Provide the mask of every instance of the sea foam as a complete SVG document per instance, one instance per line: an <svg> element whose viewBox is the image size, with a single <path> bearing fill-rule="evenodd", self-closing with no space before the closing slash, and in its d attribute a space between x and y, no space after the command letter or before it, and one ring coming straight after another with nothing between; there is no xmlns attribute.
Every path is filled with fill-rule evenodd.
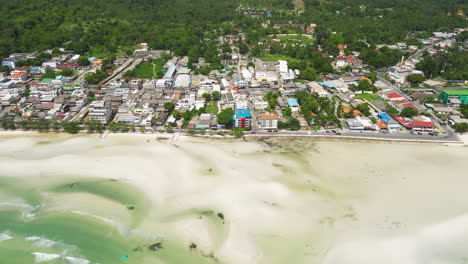
<svg viewBox="0 0 468 264"><path fill-rule="evenodd" d="M89 260L85 259L76 258L72 257L65 257L65 258L69 264L89 264L90 262Z"/></svg>
<svg viewBox="0 0 468 264"><path fill-rule="evenodd" d="M51 254L39 252L34 252L32 253L35 257L35 263L40 263L50 261L56 259L60 257L60 255L56 254Z"/></svg>
<svg viewBox="0 0 468 264"><path fill-rule="evenodd" d="M31 236L26 238L27 241L33 241L35 246L45 248L47 248L51 247L56 244L56 242L45 238L35 236Z"/></svg>
<svg viewBox="0 0 468 264"><path fill-rule="evenodd" d="M6 232L0 233L0 242L10 240L13 238L8 231L4 231Z"/></svg>

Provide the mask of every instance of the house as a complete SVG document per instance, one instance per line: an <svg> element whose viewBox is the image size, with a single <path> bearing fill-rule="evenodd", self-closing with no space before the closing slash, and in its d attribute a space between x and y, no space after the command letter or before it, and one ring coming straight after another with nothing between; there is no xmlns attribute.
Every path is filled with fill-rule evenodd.
<svg viewBox="0 0 468 264"><path fill-rule="evenodd" d="M129 84L129 88L134 90L141 89L142 87L142 81L138 79L134 79L132 80L131 80Z"/></svg>
<svg viewBox="0 0 468 264"><path fill-rule="evenodd" d="M434 130L434 126L432 122L430 121L420 121L412 120L414 121L410 121L412 129L412 131L423 132L433 132Z"/></svg>
<svg viewBox="0 0 468 264"><path fill-rule="evenodd" d="M76 63L66 63L62 64L58 67L61 69L67 68L73 71L77 70L77 69L79 65Z"/></svg>
<svg viewBox="0 0 468 264"><path fill-rule="evenodd" d="M212 117L211 113L203 113L205 114L201 114L199 118L197 123L196 124L195 129L199 129L203 130L208 129L211 127L211 121Z"/></svg>
<svg viewBox="0 0 468 264"><path fill-rule="evenodd" d="M9 67L10 69L14 69L16 66L16 59L14 58L8 57L10 58L3 59L2 63L1 65Z"/></svg>
<svg viewBox="0 0 468 264"><path fill-rule="evenodd" d="M261 129L274 131L278 129L278 115L274 114L261 114L259 117L259 126Z"/></svg>
<svg viewBox="0 0 468 264"><path fill-rule="evenodd" d="M397 116L393 118L404 127L407 129L411 129L412 127L412 125L409 120L408 121L405 117Z"/></svg>
<svg viewBox="0 0 468 264"><path fill-rule="evenodd" d="M291 111L298 111L300 106L297 100L298 99L292 98L288 98L287 101L288 106L293 110Z"/></svg>
<svg viewBox="0 0 468 264"><path fill-rule="evenodd" d="M392 66L394 67L389 67L388 73L389 77L395 81L396 83L403 84L405 81L407 76L411 74L411 72L401 67L397 66Z"/></svg>
<svg viewBox="0 0 468 264"><path fill-rule="evenodd" d="M378 115L379 119L380 117L382 123L385 124L386 129L392 130L396 130L400 129L400 125L385 112L382 112L378 113ZM383 128L382 126L379 127Z"/></svg>
<svg viewBox="0 0 468 264"><path fill-rule="evenodd" d="M168 118L169 114L169 112L160 112L158 116L154 122L154 125L157 126L161 126L165 123Z"/></svg>
<svg viewBox="0 0 468 264"><path fill-rule="evenodd" d="M390 101L396 101L405 100L405 98L401 95L395 92L392 92L392 93L385 95Z"/></svg>
<svg viewBox="0 0 468 264"><path fill-rule="evenodd" d="M143 117L128 113L118 113L115 118L115 122L128 125L133 126L139 125L141 122L142 118Z"/></svg>
<svg viewBox="0 0 468 264"><path fill-rule="evenodd" d="M58 63L53 61L48 61L43 63L42 62L42 67L47 68L49 68L54 69L58 67Z"/></svg>
<svg viewBox="0 0 468 264"><path fill-rule="evenodd" d="M311 82L307 83L307 85L309 92L314 93L315 93L320 97L329 97L329 93L317 82Z"/></svg>
<svg viewBox="0 0 468 264"><path fill-rule="evenodd" d="M234 121L234 126L237 128L245 128L250 127L251 115L249 110L247 109L236 109L235 113L233 117Z"/></svg>
<svg viewBox="0 0 468 264"><path fill-rule="evenodd" d="M9 75L11 75L11 79L15 81L22 81L26 80L28 76L27 75L25 72L20 72L14 71Z"/></svg>
<svg viewBox="0 0 468 264"><path fill-rule="evenodd" d="M369 118L365 117L356 116L355 118L351 118L346 120L348 126L350 130L376 130L378 126L377 126L374 124L372 122Z"/></svg>

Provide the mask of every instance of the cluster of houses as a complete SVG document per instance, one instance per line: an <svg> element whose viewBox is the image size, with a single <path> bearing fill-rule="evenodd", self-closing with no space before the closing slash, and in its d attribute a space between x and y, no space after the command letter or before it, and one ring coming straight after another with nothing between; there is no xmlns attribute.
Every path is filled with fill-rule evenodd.
<svg viewBox="0 0 468 264"><path fill-rule="evenodd" d="M187 128L205 130L225 129L225 124L218 123L217 114L228 108L233 108L232 127L276 132L280 123L289 121L283 114L285 109L291 109L293 117L299 121L301 129L309 129L313 126L301 115L301 104L294 98L297 91L304 90L327 99L337 98L346 106L342 113L348 118L341 118L349 130L434 132L440 128L428 117L422 114L421 105L417 105L419 98L405 95L381 81L373 83L379 90L376 100L367 100L358 94L373 92L355 91L361 81L370 81L366 76L369 72L356 53L345 55L346 45L339 45L340 55L335 58L334 64L335 68L350 67L355 70L346 73L323 76L321 81L303 82L297 81L300 71L293 68L285 60L269 61L246 57L236 53L231 53L231 58L222 60L223 68L203 74L190 70L188 57L173 57L165 62L165 74L159 79L122 78L122 74L139 63L151 58L161 58L161 54L171 52L148 50L147 45L142 42L142 49L137 49L132 57L120 56L114 61L115 71L98 85L90 85L82 78L87 72L99 69L102 60L92 57L89 66L79 66L77 62L81 55L64 52L36 67L25 66L17 67L19 61L36 58L37 53L12 54L1 62L10 69L8 75L0 76L0 114L13 116L16 120L27 118L75 121L96 120L106 125L112 122L143 128L149 131L166 127ZM468 102L466 90L438 89L438 103L423 105L436 114L457 114L456 109ZM405 83L407 75L424 73L415 70L415 64L418 60L417 56L387 70L388 77L396 83ZM400 111L408 107L416 110L421 114L408 118L397 116L391 117L387 112L389 106ZM428 40L432 46L453 39L457 33L436 33ZM237 41L245 39L245 34L241 33L220 37L219 42L235 47ZM66 68L76 73L71 77L59 76L52 78L44 78L47 69L59 72ZM271 108L265 97L267 93L278 94L276 107ZM314 28L315 25L290 24L274 24L275 28L293 27ZM370 115L366 116L357 109L362 102L371 105ZM193 63L193 70L211 65L200 57L197 63ZM414 48L399 42L395 48L410 50ZM168 101L174 105L173 111L164 106ZM216 95L216 99L209 100L207 95ZM418 95L422 90L413 95Z"/></svg>

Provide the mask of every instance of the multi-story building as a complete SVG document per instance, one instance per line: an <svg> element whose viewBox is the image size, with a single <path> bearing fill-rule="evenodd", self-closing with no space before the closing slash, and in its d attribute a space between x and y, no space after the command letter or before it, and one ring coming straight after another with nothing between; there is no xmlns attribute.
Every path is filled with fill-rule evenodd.
<svg viewBox="0 0 468 264"><path fill-rule="evenodd" d="M111 107L105 107L105 102L103 101L95 101L90 104L89 116L94 120L100 121L103 124L107 124L112 118L113 113L112 109L109 108Z"/></svg>
<svg viewBox="0 0 468 264"><path fill-rule="evenodd" d="M261 129L268 130L277 130L278 128L278 115L274 114L261 114L259 117L259 125Z"/></svg>
<svg viewBox="0 0 468 264"><path fill-rule="evenodd" d="M251 115L249 110L247 109L237 109L233 118L234 120L234 126L237 128L246 128L251 126Z"/></svg>

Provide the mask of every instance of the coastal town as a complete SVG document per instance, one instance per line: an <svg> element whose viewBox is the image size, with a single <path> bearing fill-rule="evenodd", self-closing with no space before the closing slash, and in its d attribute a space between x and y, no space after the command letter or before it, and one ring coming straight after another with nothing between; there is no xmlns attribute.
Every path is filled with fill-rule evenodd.
<svg viewBox="0 0 468 264"><path fill-rule="evenodd" d="M435 78L416 68L422 57L442 53L457 44L456 36L468 30L460 27L453 32L434 32L414 44L377 45L376 50L400 51L406 53L394 66L375 68L363 62L360 52L349 49L346 43L337 43L338 56L322 54L329 62L330 73L318 74L311 69L299 70L293 60L279 56L253 56L248 50L261 48L263 53L290 45L306 46L312 44L317 24L289 24L263 25L280 30L293 28L301 34L278 34L267 39L260 39L257 47L239 47L246 37L242 30L216 39L222 67L215 68L203 57L176 56L171 50L153 50L145 43L139 43L133 51L109 59L74 53L59 47L42 52L14 53L2 59L3 70L0 74L1 125L3 129L39 130L44 131L55 130L76 133L80 130L91 132L179 133L213 135L300 135L355 136L402 139L417 139L457 141L456 132L465 132L468 121L468 87L466 81ZM468 45L467 39L459 44L466 53ZM247 15L252 15L250 10L241 10Z"/></svg>

